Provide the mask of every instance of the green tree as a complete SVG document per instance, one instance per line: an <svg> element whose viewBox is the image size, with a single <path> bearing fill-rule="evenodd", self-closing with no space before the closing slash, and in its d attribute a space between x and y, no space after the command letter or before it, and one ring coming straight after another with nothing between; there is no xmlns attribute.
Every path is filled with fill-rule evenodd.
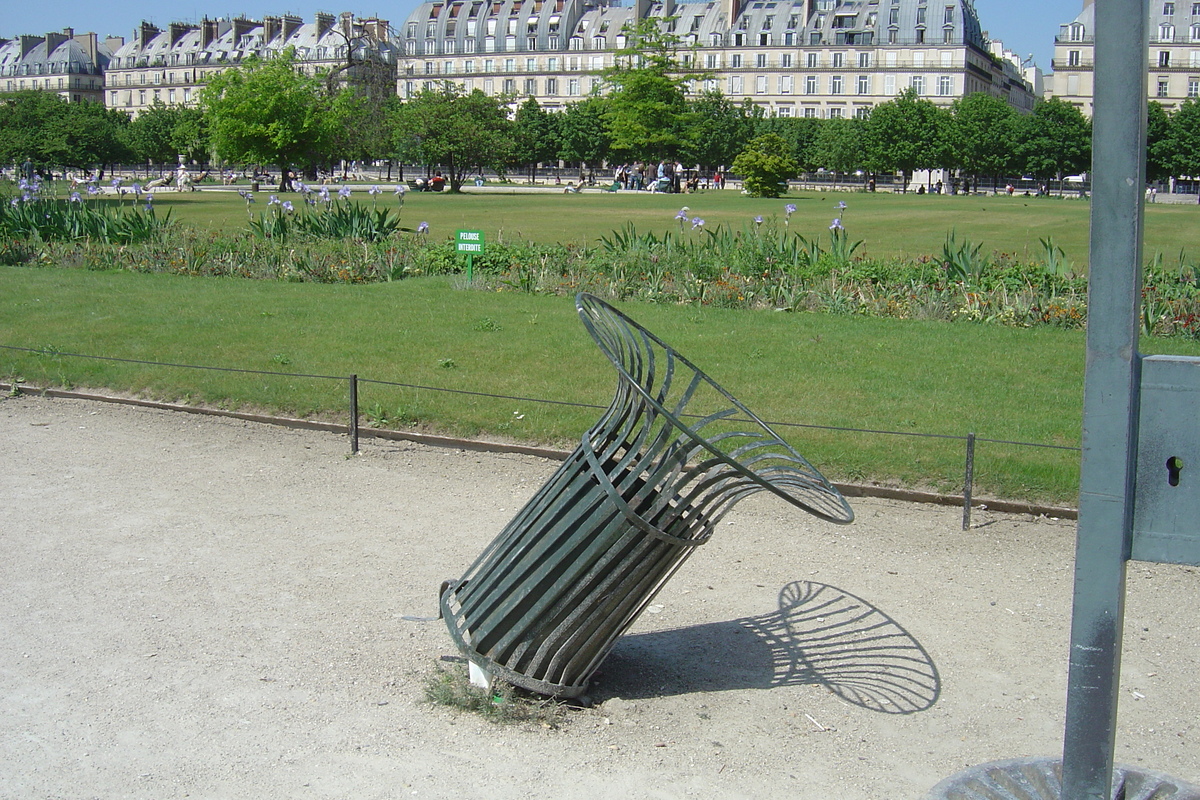
<svg viewBox="0 0 1200 800"><path fill-rule="evenodd" d="M608 158L610 140L604 114L606 99L599 97L591 97L567 106L556 118L558 142L557 157L567 162L578 163L582 180L585 163L594 165Z"/></svg>
<svg viewBox="0 0 1200 800"><path fill-rule="evenodd" d="M1033 113L1021 119L1017 127L1017 150L1018 163L1023 165L1024 171L1043 179L1057 179L1061 185L1065 175L1078 173L1087 169L1091 159L1091 126L1089 121L1076 106L1057 98L1036 102Z"/></svg>
<svg viewBox="0 0 1200 800"><path fill-rule="evenodd" d="M175 129L183 110L181 106L168 106L158 100L140 112L138 116L128 124L127 139L135 158L140 162L148 162L160 165L175 163L180 152L176 144Z"/></svg>
<svg viewBox="0 0 1200 800"><path fill-rule="evenodd" d="M682 155L687 164L697 164L707 167L728 166L744 148L747 142L754 137L756 121L764 115L760 108L747 101L741 104L736 104L717 90L704 93L689 102L693 123L692 135Z"/></svg>
<svg viewBox="0 0 1200 800"><path fill-rule="evenodd" d="M98 103L82 102L69 102L50 92L28 90L0 96L0 163L23 163L27 158L39 169L66 168L92 168L125 160L129 155L124 134L129 122L128 116L121 112L107 109Z"/></svg>
<svg viewBox="0 0 1200 800"><path fill-rule="evenodd" d="M1173 175L1200 175L1200 101L1191 98L1185 100L1170 117L1170 127L1168 137L1168 147L1175 154L1171 161Z"/></svg>
<svg viewBox="0 0 1200 800"><path fill-rule="evenodd" d="M1174 174L1174 163L1176 156L1172 139L1172 120L1160 103L1149 100L1147 111L1147 146L1146 179L1150 181L1158 181L1168 178Z"/></svg>
<svg viewBox="0 0 1200 800"><path fill-rule="evenodd" d="M792 156L797 162L802 171L813 171L821 166L814 157L816 139L822 127L822 120L814 117L766 117L756 121L754 136L768 133L778 134L788 142Z"/></svg>
<svg viewBox="0 0 1200 800"><path fill-rule="evenodd" d="M557 151L557 145L555 139L555 120L542 108L535 98L529 97L517 110L514 116L512 131L513 147L511 157L511 164L528 167L530 184L534 182L538 163L553 160Z"/></svg>
<svg viewBox="0 0 1200 800"><path fill-rule="evenodd" d="M866 129L868 163L874 170L899 172L902 180L902 191L906 191L908 182L915 170L940 168L947 160L949 113L927 100L921 99L913 89L907 89L894 99L876 106L871 111Z"/></svg>
<svg viewBox="0 0 1200 800"><path fill-rule="evenodd" d="M811 148L811 158L815 164L834 173L835 182L838 173L850 173L863 166L864 141L862 120L847 118L835 118L821 121Z"/></svg>
<svg viewBox="0 0 1200 800"><path fill-rule="evenodd" d="M465 94L454 84L445 81L440 88L424 90L400 106L395 118L394 135L397 146L415 148L424 163L441 165L445 170L451 192L459 192L470 172L486 168L500 169L509 161L512 145L512 124L499 100L477 89Z"/></svg>
<svg viewBox="0 0 1200 800"><path fill-rule="evenodd" d="M205 114L199 107L178 107L176 120L172 135L172 141L177 154L184 156L186 161L206 164L209 160L211 146Z"/></svg>
<svg viewBox="0 0 1200 800"><path fill-rule="evenodd" d="M980 176L991 176L994 190L998 177L1010 171L1013 165L1013 145L1019 120L1016 111L1005 101L986 93L976 92L956 100L951 107L950 144L954 154L955 165L974 178L977 185Z"/></svg>
<svg viewBox="0 0 1200 800"><path fill-rule="evenodd" d="M758 197L778 197L787 191L787 181L797 176L799 171L796 161L791 157L788 144L784 139L776 134L765 134L750 141L743 152L733 160L732 170L743 177L743 187L750 195Z"/></svg>
<svg viewBox="0 0 1200 800"><path fill-rule="evenodd" d="M264 61L254 58L211 77L199 99L207 116L211 139L218 155L228 160L246 164L277 165L280 172L280 191L287 190L287 172L296 164L310 168L327 160L347 119L352 115L355 105L354 93L344 88L330 93L322 77L305 74L297 65L294 51L289 48L277 57Z"/></svg>
<svg viewBox="0 0 1200 800"><path fill-rule="evenodd" d="M610 90L606 98L605 117L611 139L610 148L619 159L655 161L680 156L690 141L696 126L694 113L687 101L687 91L690 83L700 77L686 68L677 56L682 41L667 29L673 18L647 17L624 29L628 44L616 53L613 66L600 72Z"/></svg>

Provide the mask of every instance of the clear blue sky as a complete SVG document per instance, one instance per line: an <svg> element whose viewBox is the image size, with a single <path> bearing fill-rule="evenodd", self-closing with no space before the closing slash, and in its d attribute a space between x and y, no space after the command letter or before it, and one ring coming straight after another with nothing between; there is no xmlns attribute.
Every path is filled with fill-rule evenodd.
<svg viewBox="0 0 1200 800"><path fill-rule="evenodd" d="M172 21L196 21L203 17L225 17L241 15L260 20L263 15L294 13L309 21L318 10L336 13L349 10L359 16L379 16L397 25L403 21L417 4L417 0L402 0L386 4L371 0L369 5L355 5L353 0L332 5L293 0L121 0L113 4L94 0L0 0L0 38L9 38L22 34L41 34L72 26L78 33L93 31L101 36L116 35L128 38L143 18L163 28ZM1049 71L1054 38L1059 26L1072 20L1082 8L1082 0L976 0L976 6L982 25L992 38L1002 40L1008 48L1025 56L1032 54L1044 71Z"/></svg>

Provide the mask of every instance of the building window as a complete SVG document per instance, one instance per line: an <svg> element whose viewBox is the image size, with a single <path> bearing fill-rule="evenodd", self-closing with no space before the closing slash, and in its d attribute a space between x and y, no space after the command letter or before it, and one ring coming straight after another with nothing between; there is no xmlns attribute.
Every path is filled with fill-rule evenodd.
<svg viewBox="0 0 1200 800"><path fill-rule="evenodd" d="M558 93L557 78L547 78L545 86L546 90L546 95L551 96L556 96Z"/></svg>
<svg viewBox="0 0 1200 800"><path fill-rule="evenodd" d="M855 108L854 117L857 119L865 119L869 117L870 108L866 106L860 106Z"/></svg>
<svg viewBox="0 0 1200 800"><path fill-rule="evenodd" d="M917 8L916 25L926 25L926 16L927 8L924 6L920 6Z"/></svg>
<svg viewBox="0 0 1200 800"><path fill-rule="evenodd" d="M1072 50L1068 52L1068 66L1075 67L1079 67L1081 62L1080 55L1080 51L1076 50Z"/></svg>
<svg viewBox="0 0 1200 800"><path fill-rule="evenodd" d="M1193 99L1200 98L1200 78L1189 78L1188 81L1187 97Z"/></svg>
<svg viewBox="0 0 1200 800"><path fill-rule="evenodd" d="M862 52L858 54L858 69L869 69L871 60L869 52Z"/></svg>
<svg viewBox="0 0 1200 800"><path fill-rule="evenodd" d="M843 80L842 76L831 76L830 81L830 93L836 95L842 94L843 90Z"/></svg>
<svg viewBox="0 0 1200 800"><path fill-rule="evenodd" d="M888 44L897 44L897 39L898 33L896 29L889 29L887 38Z"/></svg>
<svg viewBox="0 0 1200 800"><path fill-rule="evenodd" d="M805 107L803 110L803 117L808 118L813 118L817 117L817 109L813 107Z"/></svg>
<svg viewBox="0 0 1200 800"><path fill-rule="evenodd" d="M889 9L888 24L891 25L898 25L899 21L899 11L898 7L893 7Z"/></svg>
<svg viewBox="0 0 1200 800"><path fill-rule="evenodd" d="M915 30L915 44L921 44L925 43L925 31L922 27Z"/></svg>
<svg viewBox="0 0 1200 800"><path fill-rule="evenodd" d="M719 58L717 54L706 54L705 61L706 69L713 70L719 68Z"/></svg>
<svg viewBox="0 0 1200 800"><path fill-rule="evenodd" d="M756 55L756 67L761 69L767 67L767 62L768 58L766 54L761 53Z"/></svg>
<svg viewBox="0 0 1200 800"><path fill-rule="evenodd" d="M1069 40L1073 42L1079 42L1084 40L1084 26L1079 23L1073 23L1069 29Z"/></svg>
<svg viewBox="0 0 1200 800"><path fill-rule="evenodd" d="M818 93L818 86L817 77L811 75L806 77L805 82L805 93L809 95L813 95Z"/></svg>
<svg viewBox="0 0 1200 800"><path fill-rule="evenodd" d="M1200 41L1200 25L1193 24L1190 28L1189 39L1193 42Z"/></svg>
<svg viewBox="0 0 1200 800"><path fill-rule="evenodd" d="M537 91L536 86L536 79L528 78L525 81L525 86L524 90L526 95L536 95Z"/></svg>
<svg viewBox="0 0 1200 800"><path fill-rule="evenodd" d="M1159 51L1158 56L1158 66L1161 68L1165 68L1170 67L1170 51Z"/></svg>
<svg viewBox="0 0 1200 800"><path fill-rule="evenodd" d="M730 64L731 68L740 68L742 65L742 61L741 54L732 54L731 57Z"/></svg>
<svg viewBox="0 0 1200 800"><path fill-rule="evenodd" d="M734 95L739 95L743 93L743 80L742 76L730 76L728 82L729 90L729 94Z"/></svg>
<svg viewBox="0 0 1200 800"><path fill-rule="evenodd" d="M1170 24L1161 24L1159 30L1159 41L1168 42L1172 42L1174 39L1174 26Z"/></svg>
<svg viewBox="0 0 1200 800"><path fill-rule="evenodd" d="M924 76L917 75L911 77L910 86L919 97L925 94Z"/></svg>
<svg viewBox="0 0 1200 800"><path fill-rule="evenodd" d="M515 58L506 58L504 61L504 72L511 72L515 71Z"/></svg>
<svg viewBox="0 0 1200 800"><path fill-rule="evenodd" d="M889 97L895 96L897 94L896 89L896 75L884 75L884 94Z"/></svg>
<svg viewBox="0 0 1200 800"><path fill-rule="evenodd" d="M792 55L789 53L785 53L781 55L780 67L785 68L790 68L792 65Z"/></svg>
<svg viewBox="0 0 1200 800"><path fill-rule="evenodd" d="M844 53L840 52L836 52L832 54L832 68L842 68L844 64Z"/></svg>
<svg viewBox="0 0 1200 800"><path fill-rule="evenodd" d="M843 117L843 109L839 107L831 107L828 112L829 119L839 119Z"/></svg>
<svg viewBox="0 0 1200 800"><path fill-rule="evenodd" d="M870 75L859 75L857 79L857 94L862 95L870 94Z"/></svg>
<svg viewBox="0 0 1200 800"><path fill-rule="evenodd" d="M768 80L766 76L759 75L761 76L756 76L755 83L755 94L763 94L767 93L768 85Z"/></svg>
<svg viewBox="0 0 1200 800"><path fill-rule="evenodd" d="M946 25L952 25L954 20L954 6L946 6L944 9L944 16L943 23Z"/></svg>
<svg viewBox="0 0 1200 800"><path fill-rule="evenodd" d="M777 109L776 116L784 118L789 118L793 115L791 114L792 110L791 107L786 106L782 106Z"/></svg>
<svg viewBox="0 0 1200 800"><path fill-rule="evenodd" d="M571 78L568 82L568 95L573 97L580 96L580 81L576 78Z"/></svg>
<svg viewBox="0 0 1200 800"><path fill-rule="evenodd" d="M819 68L819 54L811 52L806 55L806 64L809 69Z"/></svg>
<svg viewBox="0 0 1200 800"><path fill-rule="evenodd" d="M953 84L951 76L939 76L938 81L937 92L938 96L946 97L953 95Z"/></svg>
<svg viewBox="0 0 1200 800"><path fill-rule="evenodd" d="M1165 2L1163 6L1163 16L1173 16L1175 12L1175 2Z"/></svg>
<svg viewBox="0 0 1200 800"><path fill-rule="evenodd" d="M1168 91L1169 83L1167 79L1163 78L1159 78L1157 81L1157 89L1156 96L1159 98L1165 98L1169 96Z"/></svg>
<svg viewBox="0 0 1200 800"><path fill-rule="evenodd" d="M781 75L778 79L778 89L780 94L792 94L794 84L792 75Z"/></svg>
<svg viewBox="0 0 1200 800"><path fill-rule="evenodd" d="M758 41L759 46L770 46L770 39L769 34L764 32L759 34Z"/></svg>

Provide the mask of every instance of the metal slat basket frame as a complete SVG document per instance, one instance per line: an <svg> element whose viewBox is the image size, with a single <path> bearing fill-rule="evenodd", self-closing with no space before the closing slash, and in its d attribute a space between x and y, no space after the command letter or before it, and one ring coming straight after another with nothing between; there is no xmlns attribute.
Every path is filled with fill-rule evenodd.
<svg viewBox="0 0 1200 800"><path fill-rule="evenodd" d="M766 490L822 519L837 523L850 523L854 514L843 497L818 471L749 410L684 357L608 303L581 293L575 303L585 327L619 373L618 385L611 405L581 439L580 445L457 581L448 583L440 598L442 615L458 648L484 671L526 689L561 697L577 697L612 647L696 547L708 541L720 519L742 498Z"/></svg>

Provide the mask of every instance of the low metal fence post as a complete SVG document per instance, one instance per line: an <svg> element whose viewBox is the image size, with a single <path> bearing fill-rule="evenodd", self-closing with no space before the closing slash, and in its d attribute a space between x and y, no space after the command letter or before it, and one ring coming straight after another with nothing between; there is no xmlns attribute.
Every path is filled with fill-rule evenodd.
<svg viewBox="0 0 1200 800"><path fill-rule="evenodd" d="M357 454L359 451L359 434L358 421L359 417L358 402L358 378L356 374L349 375L349 429L351 444L351 454Z"/></svg>
<svg viewBox="0 0 1200 800"><path fill-rule="evenodd" d="M966 531L970 529L971 523L971 510L975 441L975 434L973 432L967 434L966 443L966 461L963 497L963 515L962 530Z"/></svg>

